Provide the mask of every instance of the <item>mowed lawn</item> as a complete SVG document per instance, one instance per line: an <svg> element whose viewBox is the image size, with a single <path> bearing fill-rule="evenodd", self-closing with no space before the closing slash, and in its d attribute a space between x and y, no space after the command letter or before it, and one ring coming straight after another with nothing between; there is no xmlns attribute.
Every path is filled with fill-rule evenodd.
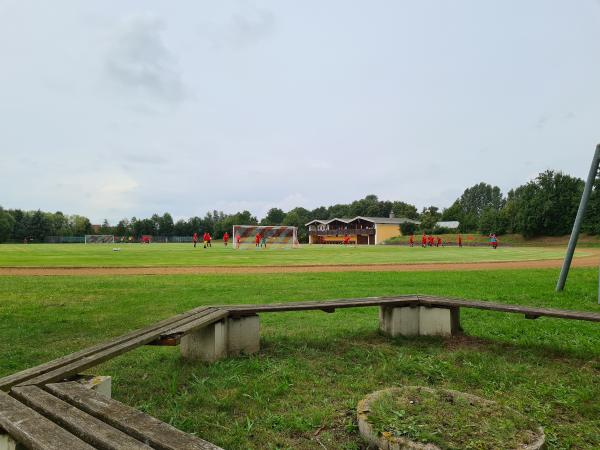
<svg viewBox="0 0 600 450"><path fill-rule="evenodd" d="M600 324L544 318L530 321L515 315L464 309L461 314L466 337L390 339L378 333L377 308L356 308L329 313L307 312L261 315L261 352L255 355L228 359L211 365L182 361L178 348L143 347L93 369L90 373L112 375L114 397L228 449L364 449L356 429L355 412L356 403L369 392L390 386L419 385L443 387L473 393L513 407L544 425L549 449L600 449ZM348 273L205 276L0 277L0 377L200 305L273 302L419 293L600 312L597 302L597 269L573 269L565 293L554 293L557 270L408 273Z"/></svg>
<svg viewBox="0 0 600 450"><path fill-rule="evenodd" d="M296 249L276 247L265 249L251 247L235 250L230 247L225 248L221 242L215 242L212 248L206 249L201 247L193 248L192 244L64 244L0 245L0 267L129 267L152 266L253 266L276 265L373 264L456 262L513 261L563 258L564 249L559 247L501 247L496 250L486 247L452 247L428 248L400 246L368 246L344 247L339 245L319 246L304 245ZM588 255L590 251L582 250L576 254L582 256Z"/></svg>

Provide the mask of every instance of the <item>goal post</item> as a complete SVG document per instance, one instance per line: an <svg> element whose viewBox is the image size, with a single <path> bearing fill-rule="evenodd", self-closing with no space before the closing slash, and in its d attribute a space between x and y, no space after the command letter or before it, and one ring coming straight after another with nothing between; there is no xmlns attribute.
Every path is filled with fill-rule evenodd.
<svg viewBox="0 0 600 450"><path fill-rule="evenodd" d="M85 235L85 244L112 244L115 242L114 235Z"/></svg>
<svg viewBox="0 0 600 450"><path fill-rule="evenodd" d="M299 247L297 235L297 227L291 226L270 226L248 225L234 225L232 234L233 240L232 248L242 248L252 246L257 246L256 239L259 234L259 241L258 246L265 245L268 247L273 246L276 248L295 248Z"/></svg>

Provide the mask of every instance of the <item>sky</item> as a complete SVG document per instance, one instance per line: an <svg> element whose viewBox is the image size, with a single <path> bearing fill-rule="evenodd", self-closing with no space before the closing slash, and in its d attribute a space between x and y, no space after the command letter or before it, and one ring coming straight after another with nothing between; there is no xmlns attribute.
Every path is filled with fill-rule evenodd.
<svg viewBox="0 0 600 450"><path fill-rule="evenodd" d="M391 1L289 0L156 1L0 0L0 205L6 208L36 209L86 215L95 223L170 212L176 219L199 215L215 209L230 213L245 209L260 217L272 206L288 210L299 205L308 208L347 202L375 193L382 200L402 200L419 206L447 207L468 187L481 181L500 186L504 193L550 168L585 178L596 144L600 143L600 0L457 0Z"/></svg>

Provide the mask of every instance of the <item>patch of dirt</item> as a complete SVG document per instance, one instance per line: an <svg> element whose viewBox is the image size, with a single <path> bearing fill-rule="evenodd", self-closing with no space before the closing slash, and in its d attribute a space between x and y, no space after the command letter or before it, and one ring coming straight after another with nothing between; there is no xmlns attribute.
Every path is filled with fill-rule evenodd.
<svg viewBox="0 0 600 450"><path fill-rule="evenodd" d="M11 276L86 276L109 275L153 275L210 274L259 274L329 272L406 272L429 271L464 271L487 270L530 269L558 268L562 266L563 259L552 259L548 260L487 262L450 263L385 264L355 265L299 265L246 267L234 266L205 266L167 267L6 267L0 268L0 275ZM593 255L573 258L572 267L598 267L600 252L586 249L586 253L593 253Z"/></svg>

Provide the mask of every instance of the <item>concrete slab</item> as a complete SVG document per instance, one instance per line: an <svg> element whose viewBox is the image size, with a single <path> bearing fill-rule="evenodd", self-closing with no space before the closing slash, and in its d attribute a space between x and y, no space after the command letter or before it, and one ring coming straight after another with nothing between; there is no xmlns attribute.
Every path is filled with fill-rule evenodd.
<svg viewBox="0 0 600 450"><path fill-rule="evenodd" d="M213 362L226 356L227 352L227 326L224 320L215 323L185 335L181 340L180 346L182 355L185 359L208 362Z"/></svg>
<svg viewBox="0 0 600 450"><path fill-rule="evenodd" d="M227 319L227 352L229 356L233 356L241 354L251 354L260 351L260 336L259 315L231 318Z"/></svg>
<svg viewBox="0 0 600 450"><path fill-rule="evenodd" d="M403 336L415 336L419 335L419 307L398 307L380 306L379 320L380 322L380 330L384 333L392 337Z"/></svg>

